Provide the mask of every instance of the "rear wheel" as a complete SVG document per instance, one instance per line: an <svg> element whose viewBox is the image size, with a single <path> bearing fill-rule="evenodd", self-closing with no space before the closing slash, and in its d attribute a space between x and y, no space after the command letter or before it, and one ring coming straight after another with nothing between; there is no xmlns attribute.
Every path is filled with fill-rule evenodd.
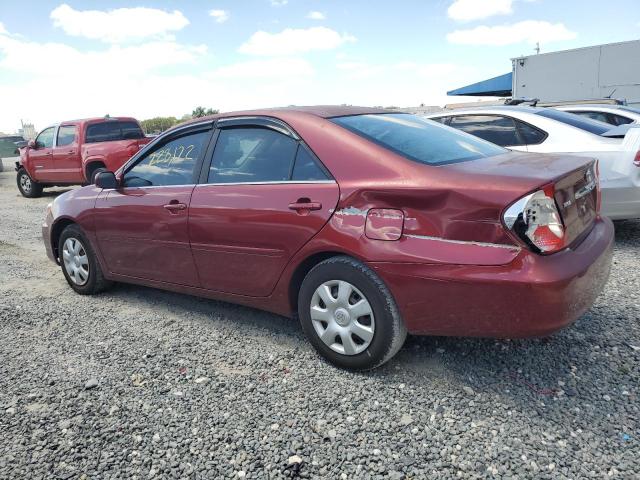
<svg viewBox="0 0 640 480"><path fill-rule="evenodd" d="M92 247L85 235L78 225L73 224L66 227L60 236L58 245L60 260L60 264L65 278L71 287L79 294L96 294L108 288L112 283L105 279L99 263Z"/></svg>
<svg viewBox="0 0 640 480"><path fill-rule="evenodd" d="M365 370L374 368L384 363L394 356L403 344L406 337L406 331L392 295L379 277L365 265L350 257L341 256L331 258L320 263L307 274L300 289L298 301L298 311L302 327L310 341L319 353L332 363L343 368L355 370Z"/></svg>
<svg viewBox="0 0 640 480"><path fill-rule="evenodd" d="M17 173L17 185L20 192L24 197L28 198L32 198L41 197L43 188L42 185L36 182L30 177L28 173L24 168L20 168L20 169Z"/></svg>

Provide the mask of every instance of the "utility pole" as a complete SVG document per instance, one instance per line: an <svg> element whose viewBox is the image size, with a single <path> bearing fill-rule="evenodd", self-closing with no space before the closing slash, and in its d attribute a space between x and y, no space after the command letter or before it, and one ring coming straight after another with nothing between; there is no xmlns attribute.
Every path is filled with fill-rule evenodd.
<svg viewBox="0 0 640 480"><path fill-rule="evenodd" d="M536 46L535 48L536 54L539 54L540 52L540 43L538 42L536 42Z"/></svg>

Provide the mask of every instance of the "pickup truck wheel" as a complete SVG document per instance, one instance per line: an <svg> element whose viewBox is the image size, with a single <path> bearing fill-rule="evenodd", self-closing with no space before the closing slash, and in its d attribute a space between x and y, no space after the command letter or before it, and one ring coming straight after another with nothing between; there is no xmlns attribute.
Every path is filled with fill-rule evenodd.
<svg viewBox="0 0 640 480"><path fill-rule="evenodd" d="M302 328L309 340L318 352L334 365L351 370L367 370L380 366L396 354L403 344L407 333L392 294L376 273L362 263L350 257L340 256L330 258L316 265L306 276L301 285L298 298L298 313Z"/></svg>
<svg viewBox="0 0 640 480"><path fill-rule="evenodd" d="M107 171L107 169L103 167L99 166L90 166L87 171L87 176L88 184L90 185L95 183L95 178L98 173L105 171Z"/></svg>
<svg viewBox="0 0 640 480"><path fill-rule="evenodd" d="M65 278L74 291L80 294L87 295L95 294L105 290L111 285L111 282L105 279L96 255L87 237L78 225L73 224L66 227L60 235L58 244L60 263Z"/></svg>
<svg viewBox="0 0 640 480"><path fill-rule="evenodd" d="M32 179L24 168L21 168L17 173L17 185L20 192L24 197L28 198L32 198L41 197L43 188L42 185L36 182Z"/></svg>

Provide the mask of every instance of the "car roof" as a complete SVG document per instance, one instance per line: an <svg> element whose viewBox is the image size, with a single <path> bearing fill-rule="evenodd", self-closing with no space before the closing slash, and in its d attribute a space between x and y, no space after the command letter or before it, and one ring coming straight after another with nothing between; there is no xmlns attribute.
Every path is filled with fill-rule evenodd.
<svg viewBox="0 0 640 480"><path fill-rule="evenodd" d="M335 117L357 115L391 113L402 113L390 109L386 109L375 107L367 107L336 105L319 105L317 106L297 106L281 107L234 111L227 112L191 119L180 124L177 126L183 126L196 123L223 118L246 116L263 116L279 118L283 115L290 117L297 114L306 115L311 115L326 119Z"/></svg>

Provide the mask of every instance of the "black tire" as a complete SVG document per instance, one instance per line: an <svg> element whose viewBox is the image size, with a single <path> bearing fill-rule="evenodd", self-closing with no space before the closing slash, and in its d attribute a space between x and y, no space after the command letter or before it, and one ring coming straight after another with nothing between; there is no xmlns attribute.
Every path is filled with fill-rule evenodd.
<svg viewBox="0 0 640 480"><path fill-rule="evenodd" d="M32 179L28 173L24 168L20 168L17 173L16 179L18 188L20 192L24 197L29 198L36 198L42 196L43 186Z"/></svg>
<svg viewBox="0 0 640 480"><path fill-rule="evenodd" d="M65 278L73 290L82 295L91 295L99 293L105 290L111 286L112 282L105 279L99 263L91 244L81 228L77 224L73 224L66 227L62 232L59 238L58 247L58 251L61 268ZM81 284L72 278L67 268L64 256L66 242L70 239L80 243L79 255L86 254L87 264L88 278Z"/></svg>
<svg viewBox="0 0 640 480"><path fill-rule="evenodd" d="M90 165L87 169L86 176L88 183L88 185L91 185L95 183L95 178L98 173L105 171L107 171L107 169L99 164L95 165Z"/></svg>
<svg viewBox="0 0 640 480"><path fill-rule="evenodd" d="M302 283L298 297L298 313L302 328L310 342L321 355L334 365L346 369L360 371L376 368L392 358L401 348L405 340L407 333L393 296L380 278L368 267L355 259L345 256L338 256L327 259L315 266L306 276ZM349 355L335 351L321 339L311 318L311 307L315 292L323 283L335 281L346 281L360 292L354 292L356 304L360 293L364 296L371 308L375 322L372 339L363 351ZM335 345L342 344L340 335L335 335ZM364 348L367 342L363 341L360 347ZM366 321L368 317L361 317ZM355 340L361 340L356 336Z"/></svg>

